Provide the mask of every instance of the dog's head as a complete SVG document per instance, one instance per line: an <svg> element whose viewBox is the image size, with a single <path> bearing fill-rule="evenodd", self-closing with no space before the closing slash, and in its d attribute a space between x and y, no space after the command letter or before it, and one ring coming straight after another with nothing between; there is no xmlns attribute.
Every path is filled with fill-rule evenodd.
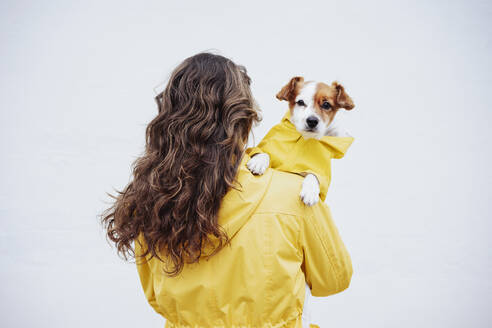
<svg viewBox="0 0 492 328"><path fill-rule="evenodd" d="M292 122L300 133L307 137L320 138L325 135L333 121L337 112L341 109L350 110L354 108L354 103L341 84L335 81L330 85L321 82L309 81L305 82L303 77L293 77L276 95L277 99L288 101L289 105Z"/></svg>

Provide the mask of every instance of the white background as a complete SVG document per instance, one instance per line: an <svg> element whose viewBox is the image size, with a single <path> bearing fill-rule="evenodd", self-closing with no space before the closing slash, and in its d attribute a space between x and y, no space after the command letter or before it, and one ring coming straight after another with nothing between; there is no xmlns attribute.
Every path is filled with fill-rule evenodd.
<svg viewBox="0 0 492 328"><path fill-rule="evenodd" d="M145 301L134 264L123 262L105 240L97 216L107 205L106 193L121 189L129 182L131 162L143 152L145 126L157 114L153 91L185 57L212 48L246 66L253 81L253 91L263 111L264 120L254 131L256 143L283 115L287 105L276 100L274 94L294 75L327 82L339 79L353 98L357 108L346 114L346 125L356 140L344 159L334 162L333 180L327 200L353 261L354 274L350 289L330 297L313 299L313 321L324 327L490 327L492 320L490 305L492 301L491 224L491 50L492 4L488 1L277 1L172 1L31 1L1 1L0 6L1 59L0 64L1 145L0 224L1 288L0 327L162 327L164 322Z"/></svg>

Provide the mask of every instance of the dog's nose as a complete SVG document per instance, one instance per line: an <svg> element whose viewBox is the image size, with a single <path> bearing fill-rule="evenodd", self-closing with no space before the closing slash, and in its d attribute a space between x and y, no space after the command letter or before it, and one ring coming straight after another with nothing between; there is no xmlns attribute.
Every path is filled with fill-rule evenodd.
<svg viewBox="0 0 492 328"><path fill-rule="evenodd" d="M316 127L319 121L318 118L314 117L315 116L311 116L306 119L306 122L309 128L313 128Z"/></svg>

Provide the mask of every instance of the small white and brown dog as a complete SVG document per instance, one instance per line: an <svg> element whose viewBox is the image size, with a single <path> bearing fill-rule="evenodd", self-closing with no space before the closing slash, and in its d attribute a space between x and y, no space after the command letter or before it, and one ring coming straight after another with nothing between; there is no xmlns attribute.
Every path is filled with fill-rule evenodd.
<svg viewBox="0 0 492 328"><path fill-rule="evenodd" d="M304 81L304 77L294 77L277 93L276 98L280 100L284 100L289 102L290 120L299 132L305 139L310 138L319 139L324 136L350 137L347 131L341 126L336 114L341 109L350 110L354 108L354 103L341 84L335 81L329 85L321 82L311 81ZM318 180L315 175L309 173L304 178L300 195L301 198L306 205L311 206L318 202L320 190ZM266 153L260 153L255 155L248 161L247 166L250 171L255 174L263 174L270 164L270 156Z"/></svg>

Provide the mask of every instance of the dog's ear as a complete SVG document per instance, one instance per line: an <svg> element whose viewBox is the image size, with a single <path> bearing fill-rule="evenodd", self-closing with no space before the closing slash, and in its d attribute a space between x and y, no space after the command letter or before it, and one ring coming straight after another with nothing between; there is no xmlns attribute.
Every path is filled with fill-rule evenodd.
<svg viewBox="0 0 492 328"><path fill-rule="evenodd" d="M292 101L294 100L296 88L302 83L304 82L304 78L299 76L295 76L297 77L293 77L276 95L276 98L280 100Z"/></svg>
<svg viewBox="0 0 492 328"><path fill-rule="evenodd" d="M332 85L336 90L336 101L339 107L344 109L349 110L353 109L355 106L350 96L346 93L344 88L341 84L336 81L332 83Z"/></svg>

